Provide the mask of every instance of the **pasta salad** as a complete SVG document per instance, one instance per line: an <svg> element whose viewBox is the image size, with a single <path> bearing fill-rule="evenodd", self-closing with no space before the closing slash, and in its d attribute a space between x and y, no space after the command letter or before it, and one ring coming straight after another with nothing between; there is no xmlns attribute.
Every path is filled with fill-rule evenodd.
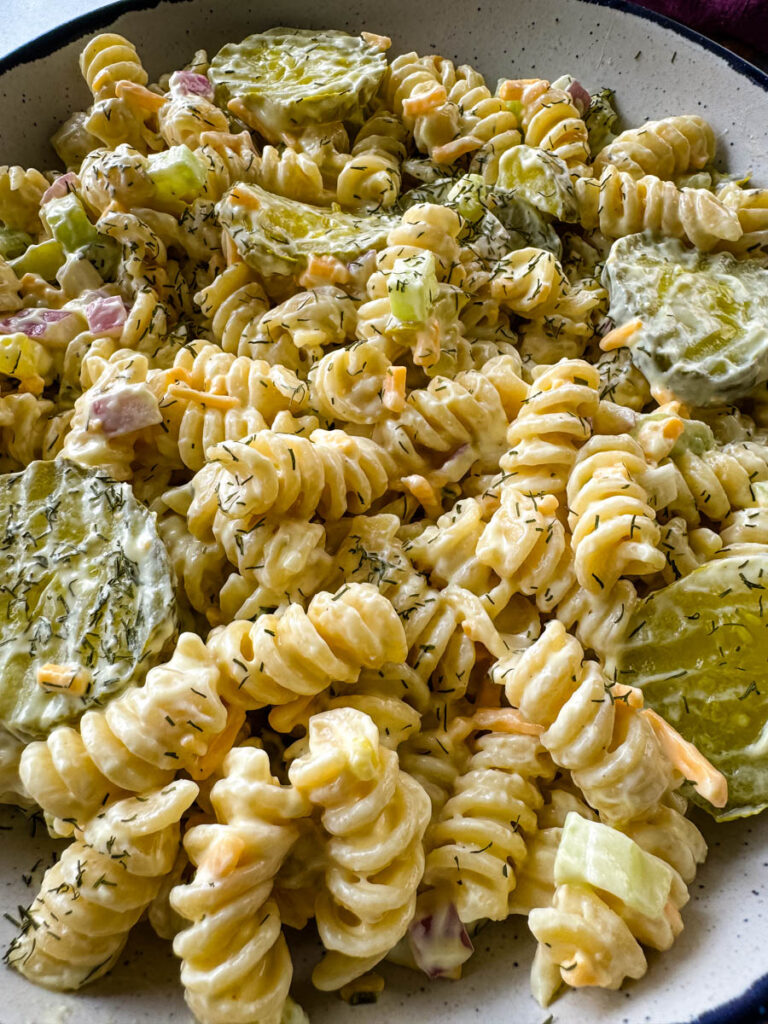
<svg viewBox="0 0 768 1024"><path fill-rule="evenodd" d="M668 950L683 927L682 911L707 845L687 810L692 800L723 821L768 807L763 596L768 550L768 192L715 168L716 133L702 116L681 113L631 128L621 125L608 89L591 93L574 78L487 81L477 69L436 56L390 55L387 37L277 27L206 53L152 82L133 43L112 32L88 40L79 64L93 101L52 136L63 170L0 166L0 801L42 809L51 835L70 840L26 912L5 961L35 984L75 991L110 970L140 917L174 947L187 1003L200 1024L298 1024L307 1017L291 997L293 933L314 927L325 951L311 974L315 987L356 1003L378 999L387 959L435 978L460 979L482 924L524 914L537 944L530 985L542 1006L567 987L617 987L647 972L646 950Z"/></svg>

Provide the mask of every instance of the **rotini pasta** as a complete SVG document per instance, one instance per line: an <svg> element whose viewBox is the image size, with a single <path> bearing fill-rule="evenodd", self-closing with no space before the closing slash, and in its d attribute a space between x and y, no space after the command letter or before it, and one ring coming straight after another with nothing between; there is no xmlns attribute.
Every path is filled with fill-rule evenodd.
<svg viewBox="0 0 768 1024"><path fill-rule="evenodd" d="M558 765L569 769L588 802L608 822L622 822L641 817L654 809L673 782L673 771L659 745L652 728L640 712L628 703L619 702L596 662L583 660L583 651L577 640L566 633L563 624L556 620L548 623L538 641L508 666L502 660L493 668L494 678L505 687L508 700L532 723L546 726L540 740Z"/></svg>
<svg viewBox="0 0 768 1024"><path fill-rule="evenodd" d="M294 787L321 808L328 862L323 889L316 899L315 912L318 929L327 953L313 973L313 981L320 989L337 989L373 968L404 935L415 909L416 891L425 865L421 840L429 818L429 799L416 781L399 769L396 753L379 745L379 733L373 722L361 712L350 709L326 711L309 720L309 752L292 763L289 774Z"/></svg>
<svg viewBox="0 0 768 1024"><path fill-rule="evenodd" d="M296 790L281 786L271 774L266 752L248 746L233 748L224 760L222 776L210 792L217 823L196 825L185 834L184 845L196 870L191 882L173 888L170 903L183 918L192 923L174 938L174 951L182 960L181 977L188 1005L201 1024L258 1019L266 1024L280 1024L292 976L290 956L282 932L278 907L270 896L274 878L299 833L294 821L309 813L309 807Z"/></svg>
<svg viewBox="0 0 768 1024"><path fill-rule="evenodd" d="M668 237L685 239L703 251L709 251L721 242L737 242L743 233L735 212L705 189L679 189L671 182L647 175L637 179L609 164L598 178L581 178L576 184L581 223L587 229L598 228L607 238L618 238L644 230L658 231Z"/></svg>
<svg viewBox="0 0 768 1024"><path fill-rule="evenodd" d="M682 927L680 912L707 847L677 790L684 778L728 816L743 805L689 739L719 743L709 692L729 662L728 636L700 688L670 669L686 740L649 707L656 689L626 665L643 611L737 563L759 564L768 543L768 402L761 345L768 236L768 191L714 170L715 131L700 115L682 114L620 131L608 89L591 96L575 78L502 80L495 89L475 67L431 53L384 57L391 41L379 35L285 29L259 33L151 79L133 43L110 31L89 40L79 62L93 102L65 122L51 141L67 172L0 165L0 469L16 475L0 493L0 512L42 460L71 459L118 497L129 493L146 508L167 577L169 649L141 659L140 684L94 697L88 667L46 661L23 683L0 671L0 801L39 807L53 836L72 839L26 915L8 961L32 981L67 990L98 978L115 963L132 924L145 914L158 935L173 941L189 1009L202 1024L307 1024L291 997L290 931L315 920L325 954L312 973L315 985L353 1003L376 998L384 982L373 970L386 957L436 976L458 977L481 923L523 913L538 941L531 985L543 1003L563 984L615 987L646 972L646 948L669 949ZM575 827L671 877L655 914L617 894L637 882L622 862L623 890L590 871L556 872L573 852ZM36 656L57 633L48 595L17 593L56 570L41 557L1 591L0 661L19 643L21 608ZM16 701L88 697L54 727L25 735L4 710L9 685ZM132 537L98 600L132 581L138 542ZM751 723L759 689L735 709ZM667 364L696 379L687 393ZM701 340L675 349L673 333Z"/></svg>
<svg viewBox="0 0 768 1024"><path fill-rule="evenodd" d="M176 780L163 788L113 802L84 825L58 862L45 873L40 892L29 911L24 930L14 941L8 954L8 963L31 980L54 989L71 991L95 980L110 969L122 951L129 932L154 897L163 877L172 868L179 844L179 819L195 798L199 787L189 780Z"/></svg>
<svg viewBox="0 0 768 1024"><path fill-rule="evenodd" d="M623 132L605 146L595 158L594 169L598 176L610 164L634 178L652 175L665 181L703 169L713 160L715 152L715 135L709 123L698 115L680 115L646 123L640 127Z"/></svg>

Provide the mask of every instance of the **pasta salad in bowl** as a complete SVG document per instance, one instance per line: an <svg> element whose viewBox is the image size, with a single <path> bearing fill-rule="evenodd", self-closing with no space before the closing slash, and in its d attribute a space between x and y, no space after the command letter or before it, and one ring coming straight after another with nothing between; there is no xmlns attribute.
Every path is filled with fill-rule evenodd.
<svg viewBox="0 0 768 1024"><path fill-rule="evenodd" d="M152 75L133 39L111 27L84 40L78 67L91 99L58 124L51 140L59 166L0 166L0 795L46 825L61 854L39 869L4 958L10 971L57 993L89 987L118 965L131 930L145 919L178 959L183 995L195 1021L265 1024L341 1018L343 1004L382 1003L407 973L439 995L471 983L485 926L496 921L531 935L530 991L541 1007L579 1005L568 989L617 990L647 974L650 953L675 946L710 836L768 807L764 597L768 563L768 191L718 160L714 124L690 108L627 124L612 92L566 74L484 77L481 64L395 46L380 32L274 26L233 37ZM521 982L513 998L523 1016L538 1012ZM622 996L605 994L599 1013L617 1020ZM295 954L312 978L292 986Z"/></svg>

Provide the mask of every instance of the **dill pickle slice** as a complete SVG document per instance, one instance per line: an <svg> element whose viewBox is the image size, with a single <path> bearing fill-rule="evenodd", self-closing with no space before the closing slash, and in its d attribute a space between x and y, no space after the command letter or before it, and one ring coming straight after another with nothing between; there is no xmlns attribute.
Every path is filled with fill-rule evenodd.
<svg viewBox="0 0 768 1024"><path fill-rule="evenodd" d="M233 99L239 99L245 109L239 113L255 127L273 138L309 123L354 120L373 96L386 70L387 61L381 49L361 37L334 30L321 31L304 29L274 28L265 32L249 36L241 42L226 44L212 59L208 74L215 88L217 102L225 105Z"/></svg>
<svg viewBox="0 0 768 1024"><path fill-rule="evenodd" d="M768 548L751 553L731 556L702 565L687 576L648 596L638 607L628 622L624 642L617 653L617 677L620 682L641 687L647 702L727 776L729 793L727 806L717 813L693 791L690 795L720 821L755 814L768 807L768 567Z"/></svg>
<svg viewBox="0 0 768 1024"><path fill-rule="evenodd" d="M149 668L162 657L177 631L171 564L156 531L155 516L137 501L129 487L66 460L32 463L22 472L0 476L0 725L22 739L44 737L54 726L76 720L86 709L105 704L131 683L140 683Z"/></svg>
<svg viewBox="0 0 768 1024"><path fill-rule="evenodd" d="M331 256L343 262L350 262L368 251L382 249L389 231L400 219L377 213L361 217L333 208L321 208L273 194L256 185L247 185L240 183L224 195L216 207L220 222L229 232L246 263L265 275L287 275L302 272L311 256Z"/></svg>
<svg viewBox="0 0 768 1024"><path fill-rule="evenodd" d="M659 240L646 233L628 236L615 242L606 261L602 280L610 294L610 316L618 327L639 317L643 327L633 335L630 345L632 361L651 383L669 390L682 400L698 407L734 402L768 379L768 271L761 259L737 259L729 253L703 253L685 248L678 240Z"/></svg>

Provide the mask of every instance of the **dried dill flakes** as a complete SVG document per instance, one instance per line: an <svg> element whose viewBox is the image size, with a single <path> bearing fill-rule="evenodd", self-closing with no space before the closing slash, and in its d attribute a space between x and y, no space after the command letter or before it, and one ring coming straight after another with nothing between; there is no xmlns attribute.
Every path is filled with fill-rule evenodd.
<svg viewBox="0 0 768 1024"><path fill-rule="evenodd" d="M6 688L0 691L0 723L23 738L43 736L55 726L75 719L90 706L101 706L130 682L139 682L153 663L160 660L176 629L171 571L167 555L156 533L153 516L133 497L130 487L63 460L32 463L24 472L3 477L0 489L0 673Z"/></svg>

